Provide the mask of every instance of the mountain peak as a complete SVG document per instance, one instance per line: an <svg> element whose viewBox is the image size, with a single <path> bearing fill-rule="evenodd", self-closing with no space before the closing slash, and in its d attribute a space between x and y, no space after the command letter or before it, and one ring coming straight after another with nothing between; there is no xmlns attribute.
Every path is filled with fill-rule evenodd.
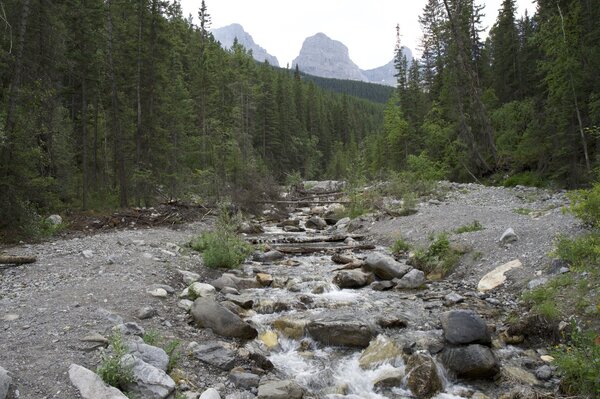
<svg viewBox="0 0 600 399"><path fill-rule="evenodd" d="M211 30L216 40L220 42L222 47L227 49L231 48L236 38L237 38L238 43L245 47L247 50L251 50L254 59L260 62L267 61L272 65L279 66L279 63L276 57L271 55L262 47L255 43L251 35L244 30L243 26L238 23L234 23L229 25Z"/></svg>

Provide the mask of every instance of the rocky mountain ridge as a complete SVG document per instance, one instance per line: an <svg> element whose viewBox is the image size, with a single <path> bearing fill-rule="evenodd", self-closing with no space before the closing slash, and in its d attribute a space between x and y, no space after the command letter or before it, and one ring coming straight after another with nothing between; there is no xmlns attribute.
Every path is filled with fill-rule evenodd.
<svg viewBox="0 0 600 399"><path fill-rule="evenodd" d="M299 54L292 63L293 69L297 64L300 70L304 73L320 77L347 80L353 80L392 86L396 86L395 69L393 60L380 67L367 70L362 69L351 60L348 47L340 41L334 40L323 33L318 33L305 39ZM260 62L267 60L271 65L280 66L276 57L268 53L266 49L255 43L251 35L239 24L233 24L212 30L215 39L219 41L223 47L227 49L231 48L235 39L247 49L252 51L253 58ZM410 63L413 56L409 48L403 47L403 51Z"/></svg>

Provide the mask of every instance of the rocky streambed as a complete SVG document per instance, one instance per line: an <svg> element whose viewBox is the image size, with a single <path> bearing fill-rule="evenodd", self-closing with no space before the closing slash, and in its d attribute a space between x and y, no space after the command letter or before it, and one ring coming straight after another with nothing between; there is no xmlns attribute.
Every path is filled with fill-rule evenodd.
<svg viewBox="0 0 600 399"><path fill-rule="evenodd" d="M189 225L180 232L164 229L115 232L82 239L17 248L15 252L34 253L46 261L39 265L5 270L0 281L2 314L0 365L9 371L12 395L17 388L21 397L34 398L121 397L106 389L91 372L100 362L107 338L116 326L122 333L128 354L124 361L137 372L128 390L144 398L174 397L176 388L186 398L443 398L522 398L554 395L559 381L545 349L523 345L524 336L512 336L505 319L510 312L518 309L515 295L502 288L526 273L533 280L543 254L520 249L524 265L495 290L478 291L476 282L506 259L519 244L498 245L501 233L493 232L494 249L471 234L472 246L486 250L484 257L498 260L496 264L470 272L457 270L468 277L431 280L405 257L393 258L377 234L390 231L394 219L329 220L316 216L327 209L296 208L285 221L263 222L246 237L261 248L240 270L221 272L202 268L197 254L183 250L180 245L205 225ZM145 329L180 342L181 357L175 368L169 368L162 349L142 342ZM491 214L500 213L480 186L465 186L448 205L487 198ZM574 230L573 222L548 208L547 201L562 201L552 196L543 203L527 202L527 206L543 208L549 225ZM427 202L413 218L401 218L403 223L420 224L425 214L439 212L444 203ZM509 213L519 203L503 204ZM536 223L534 219L519 221L524 224ZM460 212L469 212L469 205L464 205Z"/></svg>

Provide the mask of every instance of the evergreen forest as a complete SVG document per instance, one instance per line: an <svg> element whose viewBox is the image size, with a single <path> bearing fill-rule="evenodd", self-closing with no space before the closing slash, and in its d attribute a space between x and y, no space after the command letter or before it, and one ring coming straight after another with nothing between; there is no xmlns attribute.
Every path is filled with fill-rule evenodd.
<svg viewBox="0 0 600 399"><path fill-rule="evenodd" d="M358 82L342 83L304 76L297 70L280 69L254 61L251 54L236 42L231 50L223 50L210 33L210 11L203 0L195 18L184 15L178 0L0 0L0 229L25 228L54 210L99 210L133 206L149 206L159 201L194 197L199 201L211 201L304 178L386 179L405 170L421 170L449 180L564 187L590 184L600 161L600 4L594 0L538 0L536 14L517 17L514 0L504 0L498 18L484 41L481 20L484 9L473 0L427 0L420 19L423 33L421 58L409 63L401 54L401 30L399 26L395 54L398 84L396 90Z"/></svg>

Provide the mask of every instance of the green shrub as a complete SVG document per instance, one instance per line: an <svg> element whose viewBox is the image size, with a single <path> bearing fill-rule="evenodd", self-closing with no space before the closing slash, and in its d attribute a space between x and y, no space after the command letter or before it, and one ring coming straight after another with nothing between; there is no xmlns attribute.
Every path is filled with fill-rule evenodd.
<svg viewBox="0 0 600 399"><path fill-rule="evenodd" d="M569 209L573 214L587 224L593 227L600 227L600 183L596 183L590 190L577 190L570 193L569 198L571 202Z"/></svg>
<svg viewBox="0 0 600 399"><path fill-rule="evenodd" d="M177 365L180 359L181 353L177 350L181 343L180 341L176 340L170 340L163 348L169 357L169 361L167 367L167 372L170 373Z"/></svg>
<svg viewBox="0 0 600 399"><path fill-rule="evenodd" d="M479 221L476 220L469 224L458 227L455 231L455 233L460 234L468 232L473 232L483 230L483 227Z"/></svg>
<svg viewBox="0 0 600 399"><path fill-rule="evenodd" d="M144 342L145 343L149 345L155 346L159 345L162 341L162 337L158 331L157 330L153 330L149 329L151 330L146 330L142 338Z"/></svg>
<svg viewBox="0 0 600 399"><path fill-rule="evenodd" d="M391 248L392 253L396 255L400 255L410 251L411 247L411 245L402 238L398 238L394 243Z"/></svg>
<svg viewBox="0 0 600 399"><path fill-rule="evenodd" d="M529 171L525 171L511 175L503 181L502 185L506 187L514 187L518 185L524 186L539 187L543 187L547 186L546 180L540 175L534 172Z"/></svg>
<svg viewBox="0 0 600 399"><path fill-rule="evenodd" d="M552 354L563 378L562 385L563 390L570 395L589 395L589 397L600 397L600 345L596 342L597 336L594 331L584 332L579 332L577 328L573 323L571 331L573 331L567 344L559 346Z"/></svg>
<svg viewBox="0 0 600 399"><path fill-rule="evenodd" d="M414 255L416 267L427 273L439 273L443 276L449 275L461 259L462 252L452 247L449 242L447 233L441 233L436 236L434 236L432 242L427 249L420 248L416 250Z"/></svg>
<svg viewBox="0 0 600 399"><path fill-rule="evenodd" d="M134 379L133 372L130 368L123 366L121 361L124 355L128 353L127 348L123 342L121 332L115 332L109 339L112 349L112 353L103 355L102 358L101 363L97 369L97 373L102 379L106 383L117 388L122 389Z"/></svg>
<svg viewBox="0 0 600 399"><path fill-rule="evenodd" d="M587 271L593 274L596 274L600 265L600 232L591 232L591 233L572 239L565 237L559 238L555 249L553 255L567 262L575 271Z"/></svg>

